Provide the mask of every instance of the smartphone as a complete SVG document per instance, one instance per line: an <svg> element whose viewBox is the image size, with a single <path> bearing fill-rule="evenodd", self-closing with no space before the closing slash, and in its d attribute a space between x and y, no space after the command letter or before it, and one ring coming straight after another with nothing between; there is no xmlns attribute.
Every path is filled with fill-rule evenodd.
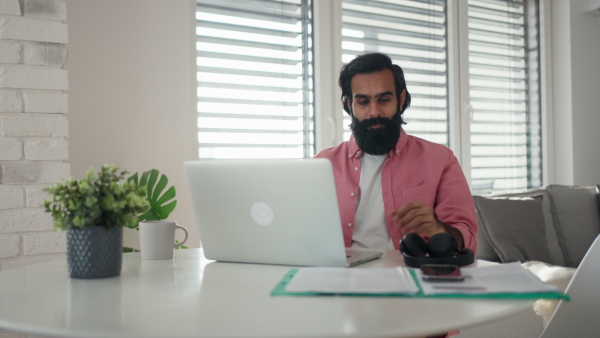
<svg viewBox="0 0 600 338"><path fill-rule="evenodd" d="M460 281L464 280L464 276L461 273L460 267L456 265L442 264L422 264L421 269L422 277L424 281Z"/></svg>

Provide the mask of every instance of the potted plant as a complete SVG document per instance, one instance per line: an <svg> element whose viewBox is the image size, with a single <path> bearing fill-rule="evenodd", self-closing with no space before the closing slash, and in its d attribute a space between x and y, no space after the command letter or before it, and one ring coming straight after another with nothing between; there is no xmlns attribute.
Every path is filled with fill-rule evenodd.
<svg viewBox="0 0 600 338"><path fill-rule="evenodd" d="M52 214L55 229L66 230L67 238L67 258L70 277L75 278L100 278L116 276L120 274L122 262L122 235L123 227L136 227L138 219L138 214L148 211L149 205L143 188L124 180L127 171L118 169L115 165L103 165L96 174L91 166L84 178L77 180L72 178L45 189L51 196L51 200L44 200L46 211Z"/></svg>
<svg viewBox="0 0 600 338"><path fill-rule="evenodd" d="M135 186L143 189L145 198L148 200L149 207L145 213L138 215L137 222L129 228L139 231L139 222L159 220L166 220L177 205L175 186L172 186L165 191L169 181L166 175L161 173L156 169L152 169L142 173L141 177L136 172L126 180ZM123 252L136 252L135 248L123 247ZM188 247L182 246L180 248L186 248Z"/></svg>

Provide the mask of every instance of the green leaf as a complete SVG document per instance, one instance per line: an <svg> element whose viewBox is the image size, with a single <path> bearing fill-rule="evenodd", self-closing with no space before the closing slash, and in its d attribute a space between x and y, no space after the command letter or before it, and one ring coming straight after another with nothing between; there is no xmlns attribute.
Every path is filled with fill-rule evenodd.
<svg viewBox="0 0 600 338"><path fill-rule="evenodd" d="M159 216L156 211L151 208L150 210L143 214L138 217L138 222L145 221L161 220L159 217Z"/></svg>
<svg viewBox="0 0 600 338"><path fill-rule="evenodd" d="M150 202L152 199L153 191L155 187L157 178L158 176L158 170L154 169L153 168L150 172L150 175L147 186L147 198Z"/></svg>
<svg viewBox="0 0 600 338"><path fill-rule="evenodd" d="M177 203L174 199L176 195L176 190L174 186L172 186L163 193L168 184L168 179L165 174L160 175L160 179L158 179L159 175L159 171L155 169L152 169L143 173L139 182L139 187L145 188L146 198L150 205L150 209L138 216L138 222L145 221L166 219L175 208ZM137 173L131 176L131 182L135 184L136 183Z"/></svg>
<svg viewBox="0 0 600 338"><path fill-rule="evenodd" d="M175 208L177 203L176 199L168 204L161 206L159 212L158 211L159 216L162 219L166 219Z"/></svg>
<svg viewBox="0 0 600 338"><path fill-rule="evenodd" d="M181 246L175 248L177 249L188 249L188 247L183 245ZM179 241L177 240L174 241L176 242L174 243L179 244Z"/></svg>
<svg viewBox="0 0 600 338"><path fill-rule="evenodd" d="M175 198L176 194L176 191L174 186L173 186L167 190L168 191L164 193L160 199L158 199L157 203L161 205L174 198Z"/></svg>
<svg viewBox="0 0 600 338"><path fill-rule="evenodd" d="M162 174L159 181L154 190L152 195L153 199L159 200L158 199L158 198L166 186L168 182L168 178L163 174Z"/></svg>
<svg viewBox="0 0 600 338"><path fill-rule="evenodd" d="M147 171L143 173L139 183L140 188L141 187L146 187L147 185L148 177L150 173L150 171Z"/></svg>

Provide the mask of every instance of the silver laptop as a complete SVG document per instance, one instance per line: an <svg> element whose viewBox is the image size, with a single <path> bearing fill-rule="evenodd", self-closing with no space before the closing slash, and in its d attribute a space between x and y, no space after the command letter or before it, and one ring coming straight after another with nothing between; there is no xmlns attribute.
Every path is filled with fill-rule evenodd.
<svg viewBox="0 0 600 338"><path fill-rule="evenodd" d="M297 160L283 159L279 160L203 160L184 163L198 230L205 256L210 259L221 261L308 266L329 266L336 267L353 266L382 256L382 251L345 249L344 244L332 166L328 159L315 159Z"/></svg>

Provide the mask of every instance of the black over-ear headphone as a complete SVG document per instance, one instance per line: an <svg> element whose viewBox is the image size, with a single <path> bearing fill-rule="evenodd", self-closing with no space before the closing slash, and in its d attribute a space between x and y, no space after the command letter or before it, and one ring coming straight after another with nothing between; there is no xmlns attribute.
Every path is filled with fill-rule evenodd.
<svg viewBox="0 0 600 338"><path fill-rule="evenodd" d="M467 248L460 250L457 249L458 245L456 239L451 235L447 233L440 233L431 237L427 243L423 239L420 235L413 233L407 233L400 242L400 250L404 257L405 264L410 267L418 268L423 264L449 264L463 266L474 263L474 253L471 249Z"/></svg>

